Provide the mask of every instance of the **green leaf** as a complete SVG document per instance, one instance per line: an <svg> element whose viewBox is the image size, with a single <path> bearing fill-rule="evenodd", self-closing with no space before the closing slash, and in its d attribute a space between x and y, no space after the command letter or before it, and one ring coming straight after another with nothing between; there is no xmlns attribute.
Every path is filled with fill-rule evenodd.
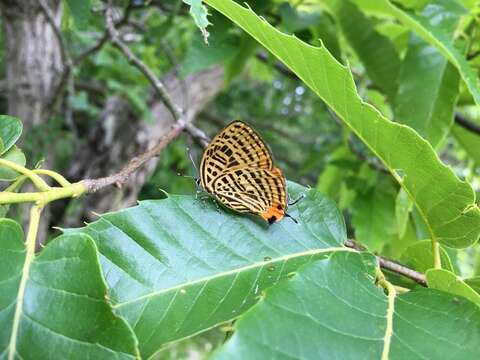
<svg viewBox="0 0 480 360"><path fill-rule="evenodd" d="M441 269L431 269L426 272L427 285L431 288L440 290L456 295L461 296L480 306L480 295L467 284L458 277L453 273L447 270Z"/></svg>
<svg viewBox="0 0 480 360"><path fill-rule="evenodd" d="M362 194L357 196L353 204L352 213L352 224L355 230L355 239L368 247L371 251L380 251L390 238L396 231L395 208L395 194L392 187L387 184L379 184Z"/></svg>
<svg viewBox="0 0 480 360"><path fill-rule="evenodd" d="M72 15L75 24L78 29L85 29L88 23L90 16L91 0L65 0L70 10L70 14Z"/></svg>
<svg viewBox="0 0 480 360"><path fill-rule="evenodd" d="M368 75L373 82L382 89L389 99L393 100L396 93L398 72L400 68L400 61L393 44L390 40L376 31L372 22L349 0L330 0L325 2L331 9L338 21L345 36L365 67Z"/></svg>
<svg viewBox="0 0 480 360"><path fill-rule="evenodd" d="M479 294L480 294L480 276L477 276L475 277L464 279L464 282Z"/></svg>
<svg viewBox="0 0 480 360"><path fill-rule="evenodd" d="M318 96L322 98L384 164L409 195L427 224L431 237L449 246L459 248L468 246L477 241L480 233L480 210L475 204L475 195L470 185L459 180L449 168L442 164L430 144L409 127L389 121L371 106L363 102L356 91L352 76L348 69L336 61L324 47L314 47L306 44L294 37L283 34L272 27L250 10L239 5L230 0L206 0L205 2L230 18L256 39L304 81Z"/></svg>
<svg viewBox="0 0 480 360"><path fill-rule="evenodd" d="M206 7L202 4L202 0L181 0L186 4L190 5L190 13L196 25L200 30L205 43L208 44L209 33L206 29L210 23L208 19L208 12Z"/></svg>
<svg viewBox="0 0 480 360"><path fill-rule="evenodd" d="M26 163L26 159L23 151L14 145L9 151L3 154L0 158L10 161L22 166L25 166ZM10 181L14 179L20 175L15 171L10 168L5 167L0 165L0 181Z"/></svg>
<svg viewBox="0 0 480 360"><path fill-rule="evenodd" d="M350 251L342 247L347 235L342 216L332 203L314 190L308 190L305 198L289 209L289 213L298 220L299 225L287 218L270 226L258 217L235 214L216 207L211 201L203 202L192 197L171 195L166 199L155 201L144 201L138 206L115 213L105 215L85 228L66 231L88 233L97 244L110 292L110 298L116 312L129 322L136 334L142 356L146 358L155 353L163 345L189 336L235 318L252 306L265 288L277 282L302 265L323 256L330 251ZM289 183L291 198L296 198L305 188Z"/></svg>
<svg viewBox="0 0 480 360"><path fill-rule="evenodd" d="M423 39L430 44L436 47L458 70L468 89L472 95L477 105L480 105L480 82L475 70L471 66L460 51L455 47L453 35L460 18L467 13L466 9L456 1L446 0L440 0L430 1L419 15L414 12L409 10L404 10L396 6L390 0L381 0L382 5L388 8L392 15L412 30Z"/></svg>
<svg viewBox="0 0 480 360"><path fill-rule="evenodd" d="M135 340L131 331L125 322L113 314L107 300L106 289L102 276L94 243L89 237L81 234L61 236L48 244L38 256L27 255L20 226L14 221L0 218L0 359L15 354L12 358L49 359L55 358L74 359L92 358L97 359L133 359L136 355Z"/></svg>
<svg viewBox="0 0 480 360"><path fill-rule="evenodd" d="M284 30L289 33L292 33L310 28L319 24L321 16L319 12L305 12L293 7L288 3L284 1L280 6L278 11L281 18L281 25Z"/></svg>
<svg viewBox="0 0 480 360"><path fill-rule="evenodd" d="M429 269L432 269L434 266L433 262L432 245L430 240L423 240L411 245L410 245L400 257L400 261L407 266L416 270L416 271L424 273ZM442 267L450 271L454 271L453 267L447 252L443 247L440 247L440 255L441 263Z"/></svg>
<svg viewBox="0 0 480 360"><path fill-rule="evenodd" d="M388 299L382 289L375 285L375 260L373 256L354 253L335 253L327 259L303 266L293 278L266 291L261 301L236 322L234 335L212 358L217 359L391 359L477 359L480 355L478 325L480 321L480 309L469 301L432 289L417 289L395 297L392 293Z"/></svg>
<svg viewBox="0 0 480 360"><path fill-rule="evenodd" d="M395 119L399 122L410 126L431 143L433 147L437 147L449 132L454 118L454 109L458 97L459 83L458 72L436 48L422 40L417 35L412 34L407 52L403 62L400 76L398 92L395 102Z"/></svg>
<svg viewBox="0 0 480 360"><path fill-rule="evenodd" d="M247 62L251 57L257 48L259 44L249 36L244 33L241 37L239 46L235 54L231 57L225 62L224 79L224 83L226 88L237 75L241 74Z"/></svg>
<svg viewBox="0 0 480 360"><path fill-rule="evenodd" d="M396 197L395 202L395 214L397 222L397 232L399 237L403 237L406 231L408 223L410 213L412 209L413 204L408 195L403 189L400 189Z"/></svg>
<svg viewBox="0 0 480 360"><path fill-rule="evenodd" d="M216 14L214 22L215 26L212 30L209 38L209 42L207 45L198 34L194 34L189 45L185 56L181 65L181 72L183 76L198 72L218 63L228 63L238 52L238 38L227 31L230 24L223 16Z"/></svg>
<svg viewBox="0 0 480 360"><path fill-rule="evenodd" d="M0 155L1 155L8 151L16 142L20 136L22 132L22 128L23 124L19 119L9 116L5 115L0 115Z"/></svg>
<svg viewBox="0 0 480 360"><path fill-rule="evenodd" d="M480 136L466 129L459 125L455 125L452 130L454 136L467 153L473 160L477 166L480 166L480 151L477 149L480 149Z"/></svg>

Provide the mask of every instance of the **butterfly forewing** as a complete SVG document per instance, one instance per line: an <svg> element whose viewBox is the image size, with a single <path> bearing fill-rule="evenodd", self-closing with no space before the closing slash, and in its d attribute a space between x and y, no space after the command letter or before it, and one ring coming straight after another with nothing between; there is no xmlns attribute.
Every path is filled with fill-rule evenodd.
<svg viewBox="0 0 480 360"><path fill-rule="evenodd" d="M239 212L251 212L259 215L269 222L279 221L283 216L287 205L287 198L284 178L280 169L274 167L273 159L268 147L257 133L248 125L239 121L234 121L216 135L205 151L202 160L200 170L200 177L203 188L212 194L226 206Z"/></svg>

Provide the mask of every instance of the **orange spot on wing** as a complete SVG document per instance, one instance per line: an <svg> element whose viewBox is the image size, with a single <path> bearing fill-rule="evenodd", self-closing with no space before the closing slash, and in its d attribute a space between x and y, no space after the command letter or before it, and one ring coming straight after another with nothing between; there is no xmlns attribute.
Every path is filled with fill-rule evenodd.
<svg viewBox="0 0 480 360"><path fill-rule="evenodd" d="M285 210L283 208L281 204L273 204L269 209L262 213L260 213L260 216L271 224L279 221L283 218L285 214Z"/></svg>

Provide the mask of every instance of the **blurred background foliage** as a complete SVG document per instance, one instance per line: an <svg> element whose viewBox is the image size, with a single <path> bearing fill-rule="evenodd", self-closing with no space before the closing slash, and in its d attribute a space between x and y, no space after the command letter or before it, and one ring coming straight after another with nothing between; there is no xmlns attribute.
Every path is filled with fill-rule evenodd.
<svg viewBox="0 0 480 360"><path fill-rule="evenodd" d="M414 266L419 257L432 250L422 242L427 236L422 221L406 196L384 168L319 99L293 74L223 16L210 10L208 45L190 16L188 5L179 0L128 0L116 2L120 11L131 6L130 27L124 38L133 52L160 77L173 69L181 79L214 65L223 64L225 73L224 89L195 119L196 125L211 137L235 118L252 124L270 145L277 163L288 179L316 188L336 201L345 216L349 235L376 252ZM407 88L417 75L407 72L434 66L427 57L409 55L413 47L426 45L404 25L384 14L376 2L361 0L344 1L342 6L331 5L333 1L294 0L247 1L254 10L277 28L315 46L323 45L341 62L350 66L360 95L389 118L397 121L415 114L429 95L420 92L416 103L411 99L405 104L396 95ZM64 107L64 114L57 115L25 134L22 146L31 167L50 154L54 155L54 168L60 172L66 170L77 149L86 144L85 133L97 120L107 97L115 94L126 98L139 118L155 122L150 110L148 81L112 46L108 44L87 58L75 70L75 88ZM479 195L480 189L480 134L468 130L452 120L456 113L480 127L480 113L465 85L460 83L458 95L455 87L437 101L444 103L453 102L451 109L442 110L448 121L448 130L436 146L438 155L461 178L469 181ZM139 199L162 198L160 189L177 194L191 194L195 192L194 180L179 175L198 176L188 154L188 148L195 163L199 162L203 150L188 136L182 135L164 150L157 168L140 193ZM104 28L101 0L91 0L86 9L74 0L66 2L62 27L70 51L75 54L95 43ZM464 16L454 25L455 44L463 53L478 76L480 68L480 7L473 1L452 1L457 6L464 6ZM174 358L194 357L212 349L215 343L223 341L224 333L218 330L183 342L163 351L162 356ZM467 277L480 276L480 251L477 245L465 250L443 248L457 274ZM412 11L422 11L428 1L401 0L394 3ZM5 96L0 96L0 113L7 113ZM5 60L0 62L0 79L5 77ZM6 58L2 38L0 42L0 59ZM73 112L74 124L67 121L67 111ZM425 47L425 51L438 55L436 50Z"/></svg>

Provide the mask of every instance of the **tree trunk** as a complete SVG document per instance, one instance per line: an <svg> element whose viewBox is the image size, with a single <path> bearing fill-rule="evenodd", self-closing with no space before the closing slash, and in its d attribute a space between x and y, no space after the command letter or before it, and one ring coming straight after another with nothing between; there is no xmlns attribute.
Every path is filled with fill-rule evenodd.
<svg viewBox="0 0 480 360"><path fill-rule="evenodd" d="M0 0L0 6L6 51L6 68L8 113L21 119L27 131L31 126L45 121L46 108L59 79L60 74L64 68L59 44L51 26L42 12L37 0ZM58 24L60 24L62 11L60 0L48 0L47 3L50 7Z"/></svg>

